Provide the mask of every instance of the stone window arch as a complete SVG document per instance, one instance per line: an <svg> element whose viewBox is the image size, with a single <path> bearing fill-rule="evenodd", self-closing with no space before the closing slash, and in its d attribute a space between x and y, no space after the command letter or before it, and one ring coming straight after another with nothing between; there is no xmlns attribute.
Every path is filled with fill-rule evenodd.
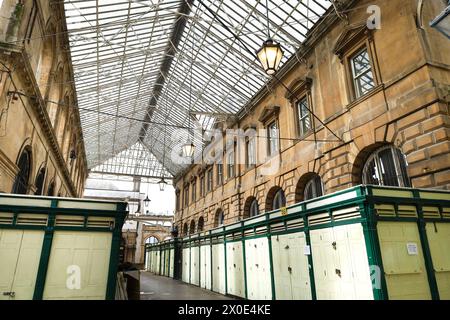
<svg viewBox="0 0 450 320"><path fill-rule="evenodd" d="M219 227L224 225L225 216L223 211L222 209L218 209L216 212L215 217L215 221L214 225L215 227Z"/></svg>
<svg viewBox="0 0 450 320"><path fill-rule="evenodd" d="M190 224L189 233L190 234L194 234L195 232L195 226L196 228L195 224L195 220L191 220Z"/></svg>
<svg viewBox="0 0 450 320"><path fill-rule="evenodd" d="M278 209L286 206L286 199L285 194L282 188L278 186L275 186L270 189L266 198L265 209L266 212Z"/></svg>
<svg viewBox="0 0 450 320"><path fill-rule="evenodd" d="M408 166L405 155L403 154L401 150L391 145L387 145L377 149L369 155L364 164L361 175L362 184L405 187L411 187L411 183L407 171L407 166Z"/></svg>
<svg viewBox="0 0 450 320"><path fill-rule="evenodd" d="M320 176L317 173L311 172L302 176L299 180L297 184L296 190L295 201L296 203L304 201L309 200L322 196L324 193L324 188L322 180Z"/></svg>
<svg viewBox="0 0 450 320"><path fill-rule="evenodd" d="M202 217L200 217L198 221L197 228L197 230L198 232L202 232L204 229L204 218Z"/></svg>
<svg viewBox="0 0 450 320"><path fill-rule="evenodd" d="M247 199L244 206L244 215L243 217L244 219L255 216L260 214L259 205L259 204L256 198L252 196L248 198Z"/></svg>

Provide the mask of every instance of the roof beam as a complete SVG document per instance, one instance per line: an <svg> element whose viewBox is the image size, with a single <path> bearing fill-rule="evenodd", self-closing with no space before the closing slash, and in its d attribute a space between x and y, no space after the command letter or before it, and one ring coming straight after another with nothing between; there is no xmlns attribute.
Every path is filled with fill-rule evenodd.
<svg viewBox="0 0 450 320"><path fill-rule="evenodd" d="M191 12L191 8L194 0L182 0L180 7L177 13L178 17L175 22L173 30L166 48L162 64L161 63L160 74L153 88L153 93L149 103L148 110L144 120L145 122L149 122L151 120L154 109L160 97L177 49L179 43L181 39L189 16ZM139 140L143 141L148 130L149 123L143 123L139 136Z"/></svg>

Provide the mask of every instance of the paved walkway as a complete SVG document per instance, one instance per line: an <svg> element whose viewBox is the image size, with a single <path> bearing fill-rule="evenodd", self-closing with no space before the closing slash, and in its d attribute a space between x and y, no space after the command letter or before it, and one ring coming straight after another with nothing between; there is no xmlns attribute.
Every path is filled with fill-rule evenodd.
<svg viewBox="0 0 450 320"><path fill-rule="evenodd" d="M151 273L141 271L141 281L140 285L141 293L141 300L228 300L233 299L223 295L191 285L185 283L180 281L165 277L155 275Z"/></svg>

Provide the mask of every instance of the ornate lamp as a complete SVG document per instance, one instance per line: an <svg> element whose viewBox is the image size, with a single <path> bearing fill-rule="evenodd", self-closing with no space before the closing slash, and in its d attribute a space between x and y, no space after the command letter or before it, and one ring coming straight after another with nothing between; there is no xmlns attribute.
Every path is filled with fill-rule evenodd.
<svg viewBox="0 0 450 320"><path fill-rule="evenodd" d="M158 183L160 190L160 191L164 191L167 184L167 183L164 178L163 176L162 178Z"/></svg>
<svg viewBox="0 0 450 320"><path fill-rule="evenodd" d="M146 199L143 200L145 207L148 207L151 200L149 198L147 194Z"/></svg>
<svg viewBox="0 0 450 320"><path fill-rule="evenodd" d="M195 145L191 142L187 143L182 146L182 153L183 157L187 157L191 158L194 154L195 150Z"/></svg>
<svg viewBox="0 0 450 320"><path fill-rule="evenodd" d="M267 20L267 34L268 38L263 44L261 48L256 53L257 57L266 73L269 75L275 74L278 69L284 54L280 44L276 42L271 38L270 33L269 12L268 1L266 0Z"/></svg>
<svg viewBox="0 0 450 320"><path fill-rule="evenodd" d="M278 70L281 61L283 57L284 53L279 43L275 42L270 38L264 42L262 46L257 53L257 56L263 68L267 74L272 75Z"/></svg>

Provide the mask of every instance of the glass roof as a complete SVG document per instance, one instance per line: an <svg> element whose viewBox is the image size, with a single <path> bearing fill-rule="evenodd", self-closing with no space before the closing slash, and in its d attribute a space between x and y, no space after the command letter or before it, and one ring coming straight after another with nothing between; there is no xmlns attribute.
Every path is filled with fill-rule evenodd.
<svg viewBox="0 0 450 320"><path fill-rule="evenodd" d="M169 0L64 0L74 74L89 169L111 173L120 173L110 168L117 157L134 158L137 169L133 171L128 165L122 169L124 174L150 176L162 173L161 162L171 175L175 175L189 165L171 162L172 151L176 144L171 138L181 128L201 127L205 130L211 129L217 119L232 116L239 112L265 84L270 79L264 72L253 54L267 38L267 23L270 27L270 36L281 44L285 54L282 63L286 62L296 51L318 19L327 12L332 2L327 0ZM156 168L144 168L136 151L142 149L153 157L144 164ZM269 17L268 22L266 3L268 3Z"/></svg>

